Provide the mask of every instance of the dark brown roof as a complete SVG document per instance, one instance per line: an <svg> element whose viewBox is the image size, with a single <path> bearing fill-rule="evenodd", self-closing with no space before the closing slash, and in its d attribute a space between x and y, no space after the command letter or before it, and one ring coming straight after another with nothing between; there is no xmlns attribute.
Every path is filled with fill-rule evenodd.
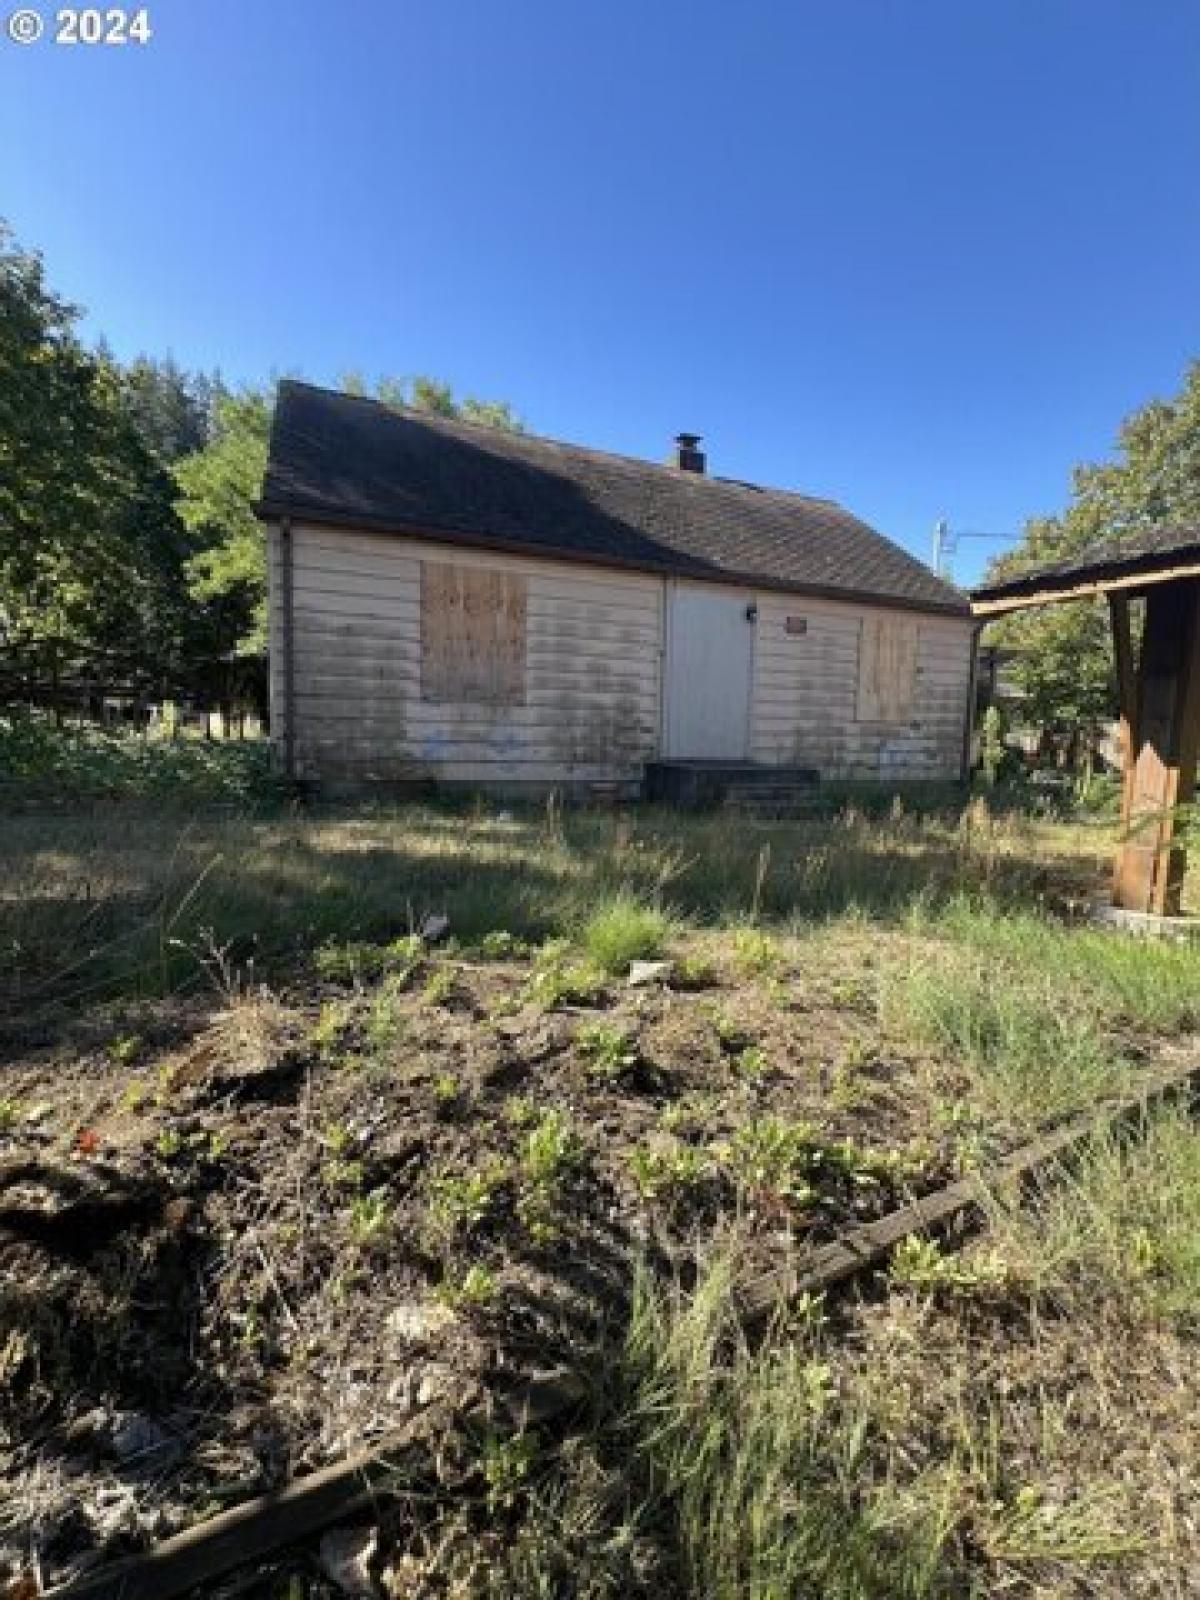
<svg viewBox="0 0 1200 1600"><path fill-rule="evenodd" d="M1058 592L1089 584L1152 574L1164 568L1200 562L1200 529L1154 526L1107 536L1092 542L1067 558L1031 568L1021 573L971 590L973 601L992 602L1036 593L1051 596Z"/></svg>
<svg viewBox="0 0 1200 1600"><path fill-rule="evenodd" d="M966 599L911 556L833 502L690 472L535 437L455 422L288 380L279 385L261 512L417 537L422 536L616 566L847 598L864 598L915 609L967 614Z"/></svg>

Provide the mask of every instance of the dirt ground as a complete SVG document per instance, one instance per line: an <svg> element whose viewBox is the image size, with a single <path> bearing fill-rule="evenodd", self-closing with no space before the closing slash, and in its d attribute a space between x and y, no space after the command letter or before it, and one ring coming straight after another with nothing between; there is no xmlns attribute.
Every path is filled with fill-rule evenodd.
<svg viewBox="0 0 1200 1600"><path fill-rule="evenodd" d="M1000 1156L1030 1136L1031 1120L993 1099L955 1048L919 1036L886 1003L889 982L917 955L937 969L938 939L901 921L852 916L793 930L673 928L661 963L640 976L600 969L565 940L527 946L504 930L459 946L454 939L327 944L269 990L229 954L208 962L206 984L174 999L120 1000L79 1012L64 1026L12 1030L0 1108L0 1572L48 1584L149 1545L221 1509L369 1444L428 1408L506 1392L528 1375L581 1374L623 1325L637 1262L680 1272L732 1226L746 1272L776 1264ZM847 1331L848 1360L886 1345L898 1382L922 1387L917 1345L972 1337L889 1301ZM262 1577L254 1593L296 1596L337 1592L307 1558ZM1038 1382L1058 1384L1081 1353L1054 1339ZM475 1593L439 1586L433 1557L425 1580L415 1567L394 1594ZM1161 1061L1162 1041L1144 1039L1131 1054L1148 1073ZM1099 1589L1036 1588L1022 1579L1012 1593L1101 1593ZM1000 1363L1015 1383L1023 1334ZM1155 1353L1147 1348L1139 1369L1151 1394Z"/></svg>

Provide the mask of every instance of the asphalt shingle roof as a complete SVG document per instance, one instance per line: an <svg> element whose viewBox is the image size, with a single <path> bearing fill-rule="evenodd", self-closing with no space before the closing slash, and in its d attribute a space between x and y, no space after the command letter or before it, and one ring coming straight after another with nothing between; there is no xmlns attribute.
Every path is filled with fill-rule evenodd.
<svg viewBox="0 0 1200 1600"><path fill-rule="evenodd" d="M260 512L397 534L429 537L595 563L812 593L966 615L966 598L913 557L835 503L543 439L444 419L289 380L280 383Z"/></svg>
<svg viewBox="0 0 1200 1600"><path fill-rule="evenodd" d="M1103 537L1090 543L1066 558L1034 567L1012 576L972 589L972 598L979 601L997 600L1037 592L1071 588L1076 585L1153 571L1169 566L1200 561L1200 528L1153 526Z"/></svg>

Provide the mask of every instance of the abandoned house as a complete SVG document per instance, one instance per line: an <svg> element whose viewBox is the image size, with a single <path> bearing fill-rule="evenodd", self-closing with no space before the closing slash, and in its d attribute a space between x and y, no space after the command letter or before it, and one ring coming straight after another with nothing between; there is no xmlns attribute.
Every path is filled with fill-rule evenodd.
<svg viewBox="0 0 1200 1600"><path fill-rule="evenodd" d="M967 601L910 555L831 501L710 475L696 435L680 435L672 463L661 465L390 407L376 401L288 381L280 385L260 514L267 525L273 738L288 772L301 779L367 783L430 778L473 785L633 785L657 761L721 763L884 781L956 778L963 768L975 638Z"/></svg>

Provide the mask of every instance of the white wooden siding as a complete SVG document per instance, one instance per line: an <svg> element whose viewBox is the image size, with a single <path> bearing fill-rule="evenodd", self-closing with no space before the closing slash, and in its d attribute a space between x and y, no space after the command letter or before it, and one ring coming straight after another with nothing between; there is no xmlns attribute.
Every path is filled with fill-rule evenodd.
<svg viewBox="0 0 1200 1600"><path fill-rule="evenodd" d="M647 575L385 536L298 525L293 530L293 620L297 775L310 777L364 779L436 777L466 782L636 779L661 747L665 580ZM894 780L958 776L970 669L971 627L968 620L905 612L918 628L916 695L911 720L902 724L858 722L858 661L864 618L902 615L895 610L728 587L728 592L757 601L750 736L752 760L813 765L824 777ZM525 704L433 703L421 700L421 558L524 573L528 579ZM282 581L278 530L267 532L273 737L283 747ZM787 617L804 619L804 633L786 632Z"/></svg>
<svg viewBox="0 0 1200 1600"><path fill-rule="evenodd" d="M907 780L957 777L960 769L971 656L971 626L968 620L908 613L918 628L916 687L911 719L900 724L858 721L858 661L863 621L897 613L875 608L776 594L759 595L751 742L753 759L771 763L794 763L815 766L825 778ZM803 619L804 632L787 632L787 618Z"/></svg>
<svg viewBox="0 0 1200 1600"><path fill-rule="evenodd" d="M417 541L298 526L293 532L293 568L297 771L299 776L384 779L430 776L477 782L635 779L657 747L661 656L661 583L653 578ZM528 582L524 704L511 705L421 699L421 559L523 574Z"/></svg>

